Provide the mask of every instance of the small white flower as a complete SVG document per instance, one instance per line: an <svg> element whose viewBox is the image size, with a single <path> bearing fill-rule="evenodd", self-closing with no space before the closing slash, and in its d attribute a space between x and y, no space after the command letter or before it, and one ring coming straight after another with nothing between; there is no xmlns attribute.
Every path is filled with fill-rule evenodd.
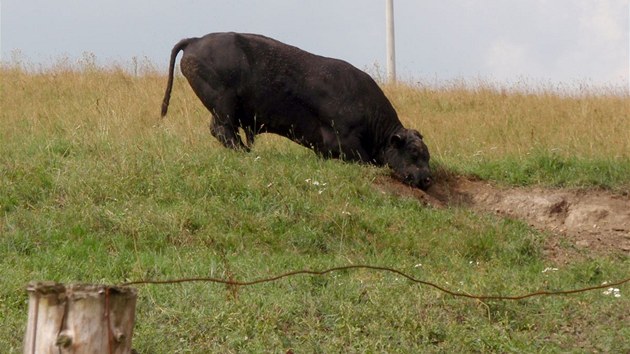
<svg viewBox="0 0 630 354"><path fill-rule="evenodd" d="M541 272L544 273L552 271L558 271L558 268L546 267L548 268L546 268Z"/></svg>
<svg viewBox="0 0 630 354"><path fill-rule="evenodd" d="M255 161L257 161L261 159L261 157L260 156L256 156L254 160Z"/></svg>
<svg viewBox="0 0 630 354"><path fill-rule="evenodd" d="M423 266L421 265L423 264L419 263L415 265L414 264L414 268L418 268Z"/></svg>
<svg viewBox="0 0 630 354"><path fill-rule="evenodd" d="M602 293L605 295L611 295L615 297L616 298L620 298L621 296L620 289L611 287L612 288L609 288Z"/></svg>
<svg viewBox="0 0 630 354"><path fill-rule="evenodd" d="M314 186L320 186L324 187L328 184L326 183L311 179L312 178L308 178L304 180L306 181L305 182L310 184Z"/></svg>

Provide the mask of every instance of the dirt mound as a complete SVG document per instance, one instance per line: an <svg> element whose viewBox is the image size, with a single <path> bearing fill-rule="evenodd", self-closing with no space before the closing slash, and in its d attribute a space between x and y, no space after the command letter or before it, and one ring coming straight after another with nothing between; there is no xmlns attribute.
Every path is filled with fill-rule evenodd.
<svg viewBox="0 0 630 354"><path fill-rule="evenodd" d="M535 228L549 232L550 236L547 240L546 247L547 257L559 263L563 263L574 257L587 256L591 254L604 254L619 253L630 256L630 196L613 194L609 192L597 190L548 189L538 188L504 188L485 182L460 176L443 178L426 192L405 185L391 178L383 178L376 181L376 185L380 190L397 195L413 197L425 204L438 208L455 206L468 207L481 212L490 212L501 216L523 220Z"/></svg>

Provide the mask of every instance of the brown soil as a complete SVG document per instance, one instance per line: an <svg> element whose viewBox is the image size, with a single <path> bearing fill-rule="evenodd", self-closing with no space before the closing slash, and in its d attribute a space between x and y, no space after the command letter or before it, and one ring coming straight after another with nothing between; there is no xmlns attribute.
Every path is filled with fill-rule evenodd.
<svg viewBox="0 0 630 354"><path fill-rule="evenodd" d="M467 207L480 212L490 212L502 217L519 219L540 230L546 231L549 236L545 245L546 256L555 263L566 263L576 258L607 254L630 255L630 197L627 193L620 195L600 190L549 189L539 188L510 188L500 187L487 182L460 176L441 178L426 192L405 185L389 177L384 177L377 180L376 185L381 191L397 195L416 198L422 203L436 208L455 207Z"/></svg>

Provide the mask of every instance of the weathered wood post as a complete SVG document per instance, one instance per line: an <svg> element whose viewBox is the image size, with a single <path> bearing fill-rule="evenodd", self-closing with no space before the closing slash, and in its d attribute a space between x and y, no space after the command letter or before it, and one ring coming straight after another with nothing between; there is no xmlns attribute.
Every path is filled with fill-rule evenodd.
<svg viewBox="0 0 630 354"><path fill-rule="evenodd" d="M105 353L126 354L131 353L131 345L135 315L135 309L137 290L133 288L121 287L112 287L104 285L65 285L53 282L32 282L27 287L29 298L28 320L24 343L24 354L93 353Z"/></svg>

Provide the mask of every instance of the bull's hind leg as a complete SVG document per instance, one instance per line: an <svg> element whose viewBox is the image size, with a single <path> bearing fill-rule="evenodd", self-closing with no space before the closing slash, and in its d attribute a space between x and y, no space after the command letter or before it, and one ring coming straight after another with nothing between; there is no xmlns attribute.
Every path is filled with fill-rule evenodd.
<svg viewBox="0 0 630 354"><path fill-rule="evenodd" d="M227 125L221 117L221 116L215 113L213 115L213 119L210 125L210 130L211 134L221 142L225 147L237 150L242 150L249 151L249 147L246 146L242 141L238 132L238 127L228 123Z"/></svg>
<svg viewBox="0 0 630 354"><path fill-rule="evenodd" d="M212 114L213 118L210 124L210 132L216 138L226 147L239 150L250 150L243 142L238 133L239 122L236 116L237 108L237 103L236 94L231 90L223 87L219 84L218 86L212 84L220 82L215 76L213 72L195 58L184 55L181 61L182 72L187 79L194 92L204 105Z"/></svg>

